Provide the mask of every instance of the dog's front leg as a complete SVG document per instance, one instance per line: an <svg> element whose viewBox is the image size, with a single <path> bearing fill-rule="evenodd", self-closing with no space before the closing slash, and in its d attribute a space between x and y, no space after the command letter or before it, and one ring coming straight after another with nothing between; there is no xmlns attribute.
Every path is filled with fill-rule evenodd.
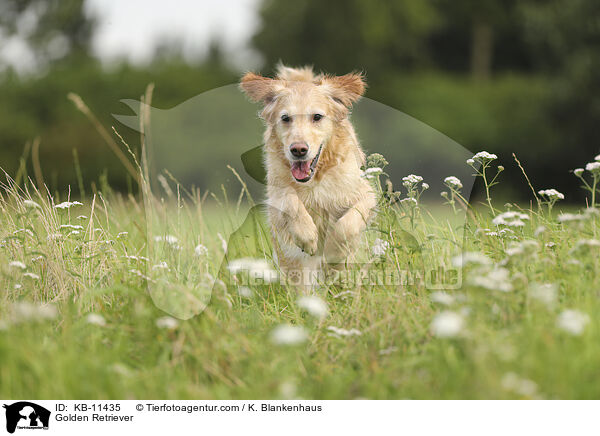
<svg viewBox="0 0 600 436"><path fill-rule="evenodd" d="M356 247L356 243L360 235L364 230L376 204L375 194L371 191L366 191L360 200L346 211L333 226L332 231L328 234L325 244L324 252L327 262L334 263L338 263L344 260Z"/></svg>
<svg viewBox="0 0 600 436"><path fill-rule="evenodd" d="M311 217L293 189L281 189L274 193L270 192L269 199L269 216L273 233L283 240L281 242L295 244L304 252L312 256L317 252L318 240L318 230Z"/></svg>

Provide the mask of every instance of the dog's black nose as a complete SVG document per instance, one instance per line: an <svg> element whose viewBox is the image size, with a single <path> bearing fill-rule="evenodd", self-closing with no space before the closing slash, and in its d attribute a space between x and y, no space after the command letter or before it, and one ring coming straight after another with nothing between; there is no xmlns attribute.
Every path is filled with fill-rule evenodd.
<svg viewBox="0 0 600 436"><path fill-rule="evenodd" d="M295 157L299 158L303 157L307 154L308 150L308 146L304 143L293 143L290 147L291 154Z"/></svg>

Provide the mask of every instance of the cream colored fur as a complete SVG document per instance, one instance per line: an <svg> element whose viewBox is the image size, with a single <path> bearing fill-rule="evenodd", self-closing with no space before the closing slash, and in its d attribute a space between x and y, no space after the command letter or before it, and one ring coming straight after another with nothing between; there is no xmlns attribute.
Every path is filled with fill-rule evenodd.
<svg viewBox="0 0 600 436"><path fill-rule="evenodd" d="M360 74L337 76L314 75L311 68L291 68L280 65L276 77L272 79L249 73L242 78L240 87L253 100L264 104L261 116L266 125L264 137L267 175L267 190L268 216L279 265L285 274L305 288L314 286L315 278L326 264L342 264L356 249L359 238L366 226L376 204L375 195L370 185L361 175L361 167L364 163L364 155L348 116L351 105L360 98L366 86ZM307 160L311 162L317 157L321 144L322 148L312 179L302 184L292 176L291 168L294 157L289 150L293 143L305 143L308 147ZM315 121L314 114L323 115L322 119Z"/></svg>

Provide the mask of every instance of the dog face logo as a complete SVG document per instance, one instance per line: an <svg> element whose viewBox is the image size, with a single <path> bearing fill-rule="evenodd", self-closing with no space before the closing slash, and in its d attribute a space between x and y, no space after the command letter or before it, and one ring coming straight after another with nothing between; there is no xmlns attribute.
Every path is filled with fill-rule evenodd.
<svg viewBox="0 0 600 436"><path fill-rule="evenodd" d="M10 405L2 405L6 410L6 428L9 433L14 433L16 429L48 429L51 412L45 408L34 403L22 401L23 402L17 402Z"/></svg>

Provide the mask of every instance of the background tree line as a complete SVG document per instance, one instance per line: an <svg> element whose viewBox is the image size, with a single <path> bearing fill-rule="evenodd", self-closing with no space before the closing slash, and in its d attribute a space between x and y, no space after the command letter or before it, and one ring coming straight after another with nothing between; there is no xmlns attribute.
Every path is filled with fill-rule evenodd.
<svg viewBox="0 0 600 436"><path fill-rule="evenodd" d="M507 170L504 177L520 183L520 173L510 161L512 151L518 154L537 188L554 187L576 195L577 180L568 171L592 159L599 152L600 90L600 3L593 0L481 0L376 0L372 1L348 0L287 2L264 0L260 7L261 25L250 42L262 59L262 72L268 75L279 60L292 65L312 64L318 70L339 74L354 70L365 71L369 84L368 97L394 107L438 129L472 151L484 150L499 153ZM83 13L83 0L3 0L0 4L0 34L5 38L23 30L17 23L30 22L24 36L35 57L36 74L20 75L6 66L0 74L0 167L15 175L22 159L30 167L33 138L40 137L39 157L46 182L55 190L75 181L74 158L79 161L86 184L105 175L112 187L127 189L127 175L88 122L66 97L70 91L79 94L104 125L116 124L110 114L124 112L120 99L140 97L149 81L156 84L153 105L166 109L209 89L235 82L241 73L229 65L216 42L208 56L193 63L185 61L176 43L158 48L153 61L144 67L124 63L108 68L90 54L90 41L97 23ZM124 129L125 138L132 144L137 143L137 133ZM231 128L231 120L224 120L224 128ZM199 171L210 162L199 162Z"/></svg>

